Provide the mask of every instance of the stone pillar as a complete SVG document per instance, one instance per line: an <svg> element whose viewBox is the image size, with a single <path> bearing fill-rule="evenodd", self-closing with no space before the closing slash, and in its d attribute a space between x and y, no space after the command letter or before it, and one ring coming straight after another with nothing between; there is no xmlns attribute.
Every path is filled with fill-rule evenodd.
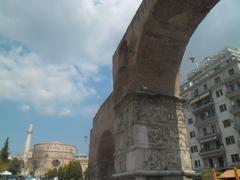
<svg viewBox="0 0 240 180"><path fill-rule="evenodd" d="M115 173L112 179L121 180L180 180L191 179L194 173L191 169L191 163L187 138L187 133L184 120L182 105L182 100L175 97L171 97L162 95L154 95L143 93L135 93L133 94L129 94L122 99L115 107L116 118L115 129Z"/></svg>

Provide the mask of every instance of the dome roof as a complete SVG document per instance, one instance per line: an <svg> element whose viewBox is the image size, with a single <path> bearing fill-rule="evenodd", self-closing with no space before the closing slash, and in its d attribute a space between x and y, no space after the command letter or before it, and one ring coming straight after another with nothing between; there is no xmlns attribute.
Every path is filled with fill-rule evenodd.
<svg viewBox="0 0 240 180"><path fill-rule="evenodd" d="M65 144L60 141L53 141L49 143L52 144Z"/></svg>

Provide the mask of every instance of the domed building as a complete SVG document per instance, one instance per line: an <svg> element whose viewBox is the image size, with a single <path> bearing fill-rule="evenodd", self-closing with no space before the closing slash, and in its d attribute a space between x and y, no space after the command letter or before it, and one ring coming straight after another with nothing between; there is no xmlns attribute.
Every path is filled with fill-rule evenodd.
<svg viewBox="0 0 240 180"><path fill-rule="evenodd" d="M50 169L59 167L65 165L66 165L71 161L75 160L76 154L76 147L72 145L68 145L58 141L42 144L38 144L34 145L34 147L32 157L32 164L33 174L36 176L42 176L46 174Z"/></svg>

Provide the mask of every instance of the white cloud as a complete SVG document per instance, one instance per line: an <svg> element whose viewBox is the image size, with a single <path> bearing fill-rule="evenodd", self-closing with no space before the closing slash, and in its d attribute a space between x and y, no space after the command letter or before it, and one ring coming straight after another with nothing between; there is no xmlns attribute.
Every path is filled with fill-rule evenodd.
<svg viewBox="0 0 240 180"><path fill-rule="evenodd" d="M4 54L0 54L0 99L5 99L14 101L27 102L33 104L36 109L45 114L58 115L68 115L72 114L75 106L82 103L82 102L96 94L95 89L84 84L89 81L91 77L87 75L81 75L81 67L76 70L76 65L48 65L41 61L40 57L35 52L24 53L22 49L19 47ZM20 109L25 111L29 109L27 105L23 105ZM97 70L93 70L90 75L97 75Z"/></svg>
<svg viewBox="0 0 240 180"><path fill-rule="evenodd" d="M25 104L21 104L23 105L19 106L19 109L24 112L29 112L30 108L30 106Z"/></svg>
<svg viewBox="0 0 240 180"><path fill-rule="evenodd" d="M0 100L3 99L22 102L29 104L40 112L47 114L65 116L74 114L79 108L81 113L85 116L95 112L97 106L91 103L89 99L94 98L96 91L92 86L91 81L97 82L104 79L103 75L99 73L99 66L104 65L111 66L111 58L114 50L127 27L141 1L142 0L73 0L69 1L63 0L22 0L21 2L17 0L1 0L0 5L0 42ZM26 110L26 106L19 109ZM83 104L87 100L88 104Z"/></svg>
<svg viewBox="0 0 240 180"><path fill-rule="evenodd" d="M97 112L97 111L99 108L99 106L97 105L90 105L88 106L82 107L81 111L80 109L82 116L83 114L83 117L87 119L90 118L92 119Z"/></svg>
<svg viewBox="0 0 240 180"><path fill-rule="evenodd" d="M27 48L30 52L26 52L18 45L10 48L0 44L0 53L1 49L9 51L0 54L0 99L18 100L30 104L35 108L42 112L49 114L70 115L74 113L76 104L80 106L83 102L88 100L96 94L95 88L89 85L91 81L101 81L103 78L99 71L101 65L111 66L111 58L114 51L134 14L142 0L73 0L69 1L63 0L0 0L0 40L4 39L6 42L15 41ZM212 47L223 47L228 45L226 39L230 39L230 35L235 35L234 41L239 40L239 38L233 29L239 29L239 23L232 22L227 16L236 21L239 17L237 9L239 8L239 0L221 1L206 22L201 25L196 32L190 44L192 48L186 53L186 57L207 54L208 56ZM90 105L85 112L94 112L95 107ZM227 8L227 13L220 14L217 8L222 11ZM185 61L182 70L189 66ZM225 29L231 29L227 37ZM215 32L222 32L221 38L219 33ZM185 77L187 71L183 71ZM228 3L228 7L224 5Z"/></svg>
<svg viewBox="0 0 240 180"><path fill-rule="evenodd" d="M2 0L0 3L0 35L20 42L38 54L43 60L57 63L62 62L68 62L81 64L104 65L110 65L113 52L129 23L141 1L142 0L104 0L100 1L86 0L73 0L69 1L63 0L21 0L21 2L17 0Z"/></svg>

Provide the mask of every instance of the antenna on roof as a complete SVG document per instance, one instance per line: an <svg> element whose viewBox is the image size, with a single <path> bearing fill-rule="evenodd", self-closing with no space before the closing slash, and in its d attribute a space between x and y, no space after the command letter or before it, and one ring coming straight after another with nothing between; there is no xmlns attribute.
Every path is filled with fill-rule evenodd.
<svg viewBox="0 0 240 180"><path fill-rule="evenodd" d="M196 61L195 57L190 57L189 60L191 60L192 63L195 63L197 71L199 68L199 66L197 60Z"/></svg>

